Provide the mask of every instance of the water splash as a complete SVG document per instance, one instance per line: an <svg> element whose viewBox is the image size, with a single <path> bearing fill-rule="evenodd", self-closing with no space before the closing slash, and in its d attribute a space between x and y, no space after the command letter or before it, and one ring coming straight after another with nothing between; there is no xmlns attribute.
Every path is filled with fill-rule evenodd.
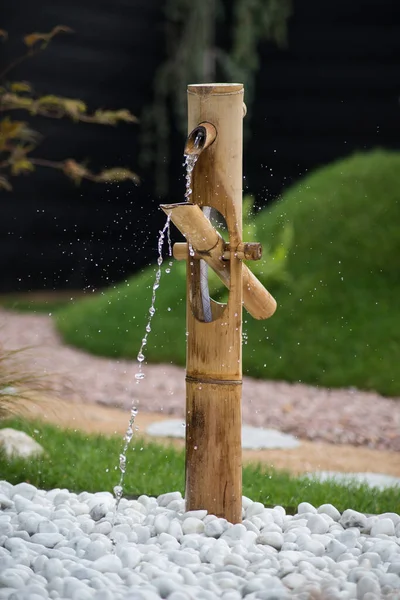
<svg viewBox="0 0 400 600"><path fill-rule="evenodd" d="M149 317L145 328L145 332L137 357L138 368L135 374L136 385L146 377L143 371L143 364L145 359L144 350L147 344L148 335L151 331L151 321L156 311L155 306L157 291L159 287L162 272L162 268L163 259L162 252L165 236L167 236L168 244L169 256L172 256L172 248L170 236L170 224L171 218L169 214L167 220L163 228L159 233L158 243L157 247L158 251L157 265L158 265L152 290L151 305L149 309ZM119 483L114 488L114 493L116 501L115 514L116 516L123 493L123 487L126 470L126 466L127 458L126 454L134 433L134 425L135 419L138 413L138 409L133 401L131 409L128 427L123 439L124 444L123 449L119 457L119 464L120 476Z"/></svg>
<svg viewBox="0 0 400 600"><path fill-rule="evenodd" d="M186 169L186 185L185 198L186 202L190 202L190 197L192 193L192 177L194 168L196 163L198 159L198 154L185 154L185 160L184 165Z"/></svg>

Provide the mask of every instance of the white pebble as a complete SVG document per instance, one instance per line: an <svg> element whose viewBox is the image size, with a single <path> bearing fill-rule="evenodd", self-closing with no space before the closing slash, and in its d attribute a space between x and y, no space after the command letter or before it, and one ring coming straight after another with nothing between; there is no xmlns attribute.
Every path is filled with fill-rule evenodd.
<svg viewBox="0 0 400 600"><path fill-rule="evenodd" d="M5 509L10 508L14 506L14 502L6 495L4 493L0 493L0 509Z"/></svg>
<svg viewBox="0 0 400 600"><path fill-rule="evenodd" d="M179 500L178 501L182 500L182 496L180 492L171 492L169 493L163 494L159 496L158 495L157 501L158 505L162 507L167 507L169 503L175 500Z"/></svg>
<svg viewBox="0 0 400 600"><path fill-rule="evenodd" d="M238 554L230 553L225 556L224 561L224 565L233 565L243 569L246 569L249 563L242 556Z"/></svg>
<svg viewBox="0 0 400 600"><path fill-rule="evenodd" d="M39 533L58 533L58 527L52 522L48 520L43 518L43 520L39 521L37 529L38 534Z"/></svg>
<svg viewBox="0 0 400 600"><path fill-rule="evenodd" d="M89 514L90 512L89 506L82 502L75 502L70 506L73 510L75 516L79 516L85 514Z"/></svg>
<svg viewBox="0 0 400 600"><path fill-rule="evenodd" d="M400 561L399 561L391 563L388 567L388 573L393 573L399 576L399 582L400 580Z"/></svg>
<svg viewBox="0 0 400 600"><path fill-rule="evenodd" d="M16 494L12 496L16 512L19 513L25 511L30 511L33 504L32 501L19 494Z"/></svg>
<svg viewBox="0 0 400 600"><path fill-rule="evenodd" d="M111 533L112 529L112 524L108 521L103 521L101 522L97 522L94 527L93 531L97 534L101 534L106 536Z"/></svg>
<svg viewBox="0 0 400 600"><path fill-rule="evenodd" d="M297 542L299 549L305 551L309 552L315 556L320 557L325 553L325 549L324 545L320 542L316 540L310 539L305 538L304 540L299 538Z"/></svg>
<svg viewBox="0 0 400 600"><path fill-rule="evenodd" d="M204 532L204 528L205 528L203 521L197 518L193 517L187 517L182 523L182 530L184 534L196 533L200 533Z"/></svg>
<svg viewBox="0 0 400 600"><path fill-rule="evenodd" d="M394 542L374 538L378 540L374 542L370 550L379 554L382 560L382 561L386 562L391 556L399 552L399 546Z"/></svg>
<svg viewBox="0 0 400 600"><path fill-rule="evenodd" d="M368 573L364 573L366 574L360 578L357 582L357 588L356 586L357 594L357 600L364 600L367 593L374 594L379 598L380 594L380 586L376 579L368 575Z"/></svg>
<svg viewBox="0 0 400 600"><path fill-rule="evenodd" d="M158 514L155 519L154 523L154 527L156 534L160 534L168 531L170 523L170 521L166 515L164 514Z"/></svg>
<svg viewBox="0 0 400 600"><path fill-rule="evenodd" d="M207 511L203 509L198 509L200 510L195 510L187 511L182 517L183 520L187 518L191 517L202 520L206 517L207 517L208 513Z"/></svg>
<svg viewBox="0 0 400 600"><path fill-rule="evenodd" d="M358 537L357 534L357 530L353 529L349 529L339 533L336 537L337 540L342 543L348 548L354 548L357 542Z"/></svg>
<svg viewBox="0 0 400 600"><path fill-rule="evenodd" d="M39 523L44 519L39 515L38 515L32 511L28 511L23 511L19 513L18 518L20 528L27 532L30 536L38 532Z"/></svg>
<svg viewBox="0 0 400 600"><path fill-rule="evenodd" d="M264 532L259 535L256 539L256 543L270 546L278 550L280 550L283 544L284 540L283 535L278 532L270 531L272 532Z"/></svg>
<svg viewBox="0 0 400 600"><path fill-rule="evenodd" d="M329 529L329 525L321 515L317 514L313 514L308 518L307 522L307 526L312 534L322 534L326 533Z"/></svg>
<svg viewBox="0 0 400 600"><path fill-rule="evenodd" d="M383 518L375 521L376 522L372 525L370 534L373 537L383 534L390 536L395 536L395 526L393 520L389 518Z"/></svg>
<svg viewBox="0 0 400 600"><path fill-rule="evenodd" d="M265 509L263 505L259 502L252 502L252 503L248 505L247 509L245 510L246 518L248 519L264 512Z"/></svg>
<svg viewBox="0 0 400 600"><path fill-rule="evenodd" d="M379 515L378 516L379 519L388 518L390 518L393 522L395 526L399 524L400 522L400 515L395 513L389 512L385 513L383 513Z"/></svg>
<svg viewBox="0 0 400 600"><path fill-rule="evenodd" d="M85 557L89 560L94 561L101 557L105 555L109 552L109 547L103 542L99 540L94 540L88 544L85 550Z"/></svg>
<svg viewBox="0 0 400 600"><path fill-rule="evenodd" d="M11 498L15 498L16 495L20 495L28 500L32 500L37 493L37 488L31 484L24 482L15 485L10 496Z"/></svg>
<svg viewBox="0 0 400 600"><path fill-rule="evenodd" d="M47 548L54 548L55 545L62 541L64 541L64 537L59 533L35 533L31 538L31 542L41 545L45 546Z"/></svg>
<svg viewBox="0 0 400 600"><path fill-rule="evenodd" d="M347 546L340 542L336 539L332 539L326 548L326 552L329 557L336 561L338 557L347 552Z"/></svg>
<svg viewBox="0 0 400 600"><path fill-rule="evenodd" d="M105 502L94 505L93 507L92 507L89 513L91 517L94 521L98 521L106 516L106 515L108 511L108 506Z"/></svg>
<svg viewBox="0 0 400 600"><path fill-rule="evenodd" d="M339 521L339 520L341 516L340 512L331 504L327 503L322 505L318 507L317 512L320 514L326 514L330 516L335 522Z"/></svg>
<svg viewBox="0 0 400 600"><path fill-rule="evenodd" d="M136 534L138 539L138 543L142 544L147 542L150 539L151 535L150 531L148 527L143 525L134 525L132 529Z"/></svg>
<svg viewBox="0 0 400 600"><path fill-rule="evenodd" d="M183 550L174 550L168 554L169 559L176 564L182 567L186 567L189 565L200 564L200 559L197 553Z"/></svg>
<svg viewBox="0 0 400 600"><path fill-rule="evenodd" d="M297 510L298 514L311 513L316 513L317 511L317 509L311 504L307 502L302 502L298 505L298 509Z"/></svg>
<svg viewBox="0 0 400 600"><path fill-rule="evenodd" d="M7 588L7 587L19 589L23 588L25 584L24 580L21 576L16 569L9 568L4 570L3 573L0 573L0 588Z"/></svg>
<svg viewBox="0 0 400 600"><path fill-rule="evenodd" d="M231 526L226 529L225 530L221 537L226 540L237 541L242 540L248 531L244 525L240 523L241 524L235 524Z"/></svg>
<svg viewBox="0 0 400 600"><path fill-rule="evenodd" d="M58 506L63 504L69 500L70 496L69 492L64 490L64 491L53 490L57 493L55 493L53 499L52 497L52 502L54 506ZM49 492L46 496L51 498L51 494Z"/></svg>
<svg viewBox="0 0 400 600"><path fill-rule="evenodd" d="M291 573L283 577L282 581L289 589L294 590L298 589L304 586L307 580L305 576L303 574L297 573Z"/></svg>
<svg viewBox="0 0 400 600"><path fill-rule="evenodd" d="M361 513L351 509L348 509L344 511L339 520L339 523L345 528L355 527L361 529L365 528L367 521L367 517Z"/></svg>
<svg viewBox="0 0 400 600"><path fill-rule="evenodd" d="M245 511L251 504L253 504L253 500L245 496L242 496L242 506Z"/></svg>
<svg viewBox="0 0 400 600"><path fill-rule="evenodd" d="M169 534L179 541L180 541L183 536L183 533L181 524L177 519L173 519L169 524L168 531Z"/></svg>
<svg viewBox="0 0 400 600"><path fill-rule="evenodd" d="M107 572L110 573L118 573L122 568L122 564L121 560L118 556L114 555L105 555L107 556L102 556L93 562L92 568L103 573Z"/></svg>
<svg viewBox="0 0 400 600"><path fill-rule="evenodd" d="M215 520L207 522L205 526L204 532L206 536L212 537L215 538L219 538L222 534L224 530L224 529L221 523L218 519L215 519Z"/></svg>

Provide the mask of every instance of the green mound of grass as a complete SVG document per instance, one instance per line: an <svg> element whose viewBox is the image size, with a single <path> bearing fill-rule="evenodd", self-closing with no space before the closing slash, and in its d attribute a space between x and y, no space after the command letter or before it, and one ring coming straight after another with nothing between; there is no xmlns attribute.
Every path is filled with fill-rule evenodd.
<svg viewBox="0 0 400 600"><path fill-rule="evenodd" d="M366 154L358 154L315 171L286 192L281 200L255 217L248 241L262 241L264 247L276 247L268 262L250 265L279 301L277 313L265 323L244 315L244 324L247 340L243 349L244 372L254 377L307 383L333 387L352 386L394 396L400 395L400 312L399 308L400 286L400 153L376 151ZM95 354L119 357L136 357L144 331L155 269L150 268L115 288L61 310L56 315L57 326L66 341ZM156 304L157 309L145 357L152 362L165 361L183 365L185 361L185 276L183 264L175 264L170 275L163 276ZM284 274L273 269L285 253L284 244L288 225L293 234ZM213 290L216 298L225 296L218 286Z"/></svg>
<svg viewBox="0 0 400 600"><path fill-rule="evenodd" d="M15 484L26 481L42 489L66 488L74 492L112 491L119 480L118 459L122 446L121 436L104 436L63 429L37 421L31 422L19 419L1 422L3 426L25 431L43 446L46 453L42 458L20 459L7 459L0 450L0 466L1 478ZM399 501L399 489L395 487L382 490L369 488L364 484L351 483L347 485L331 482L320 482L294 477L287 473L255 464L245 466L243 470L243 494L266 505L284 505L293 513L300 502L307 501L316 506L329 502L342 511L349 507L367 513L392 512L397 509ZM127 453L127 468L124 486L125 496L137 496L144 494L157 496L163 493L177 490L184 494L185 463L183 450L147 442L134 437Z"/></svg>

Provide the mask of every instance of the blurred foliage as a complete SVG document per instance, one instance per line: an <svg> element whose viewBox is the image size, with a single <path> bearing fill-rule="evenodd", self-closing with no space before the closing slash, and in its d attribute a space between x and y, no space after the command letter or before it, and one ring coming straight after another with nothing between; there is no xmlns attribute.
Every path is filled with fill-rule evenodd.
<svg viewBox="0 0 400 600"><path fill-rule="evenodd" d="M251 232L245 224L243 240L260 242L269 252L260 262L248 262L277 300L278 308L273 317L264 322L244 316L244 328L248 335L243 347L243 373L256 377L330 387L354 387L400 398L400 313L399 309L400 283L399 259L400 253L399 221L400 217L400 152L376 151L351 156L316 170L284 192L282 199L255 215L257 233ZM107 356L135 357L143 337L154 280L154 268L149 268L112 288L56 312L57 327L67 342L95 354ZM157 309L146 354L149 362L169 362L184 366L186 359L185 313L186 299L185 266L178 261L165 276L156 304ZM277 278L288 282L277 286L267 276L278 256L282 258Z"/></svg>
<svg viewBox="0 0 400 600"><path fill-rule="evenodd" d="M143 113L143 138L142 161L145 166L154 166L157 191L160 195L165 195L168 189L169 141L171 120L175 118L179 131L186 132L186 90L189 83L208 83L218 80L243 83L245 87L245 101L249 110L253 99L255 78L259 65L259 46L261 41L271 41L282 47L286 41L287 23L292 11L292 0L234 0L230 8L232 15L227 15L228 5L221 0L204 0L198 3L191 0L167 0L165 10L165 61L156 72L154 83L154 103ZM231 39L230 51L220 47L219 38ZM224 36L218 35L218 27L224 28Z"/></svg>
<svg viewBox="0 0 400 600"><path fill-rule="evenodd" d="M31 84L25 81L8 81L8 73L23 61L34 56L45 49L56 35L63 33L72 33L71 28L63 26L56 26L48 33L30 33L24 37L26 53L12 61L0 74L0 82L6 81L0 87L0 112L25 111L31 116L41 116L58 119L66 117L75 122L81 122L115 126L120 122L129 123L137 123L136 117L127 109L111 110L98 109L90 115L86 105L82 100L62 97L51 94L37 97ZM31 128L27 122L20 120L14 120L7 116L0 121L0 189L12 191L10 177L29 173L35 170L37 166L51 167L60 170L76 184L80 184L83 179L104 183L128 180L138 184L138 176L128 168L115 167L96 173L91 172L85 164L81 164L70 158L63 161L53 161L32 156L41 140L40 134ZM0 37L3 41L7 40L7 32L0 30Z"/></svg>

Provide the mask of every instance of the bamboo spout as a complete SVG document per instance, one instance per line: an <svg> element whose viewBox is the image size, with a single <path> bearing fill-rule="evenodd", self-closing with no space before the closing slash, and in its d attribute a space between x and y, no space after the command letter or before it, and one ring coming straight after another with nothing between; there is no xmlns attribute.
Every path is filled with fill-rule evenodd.
<svg viewBox="0 0 400 600"><path fill-rule="evenodd" d="M230 289L230 271L228 262L224 259L225 247L224 241L205 216L198 205L186 203L161 205L162 210L171 217L172 221L181 232L193 248L210 266L214 270L226 287ZM247 267L242 265L242 282L243 304L247 311L256 319L266 319L273 315L276 309L276 301Z"/></svg>
<svg viewBox="0 0 400 600"><path fill-rule="evenodd" d="M188 136L187 139L184 151L184 155L199 155L204 150L210 146L215 140L217 136L217 131L215 127L211 123L207 122L203 122L193 129Z"/></svg>

